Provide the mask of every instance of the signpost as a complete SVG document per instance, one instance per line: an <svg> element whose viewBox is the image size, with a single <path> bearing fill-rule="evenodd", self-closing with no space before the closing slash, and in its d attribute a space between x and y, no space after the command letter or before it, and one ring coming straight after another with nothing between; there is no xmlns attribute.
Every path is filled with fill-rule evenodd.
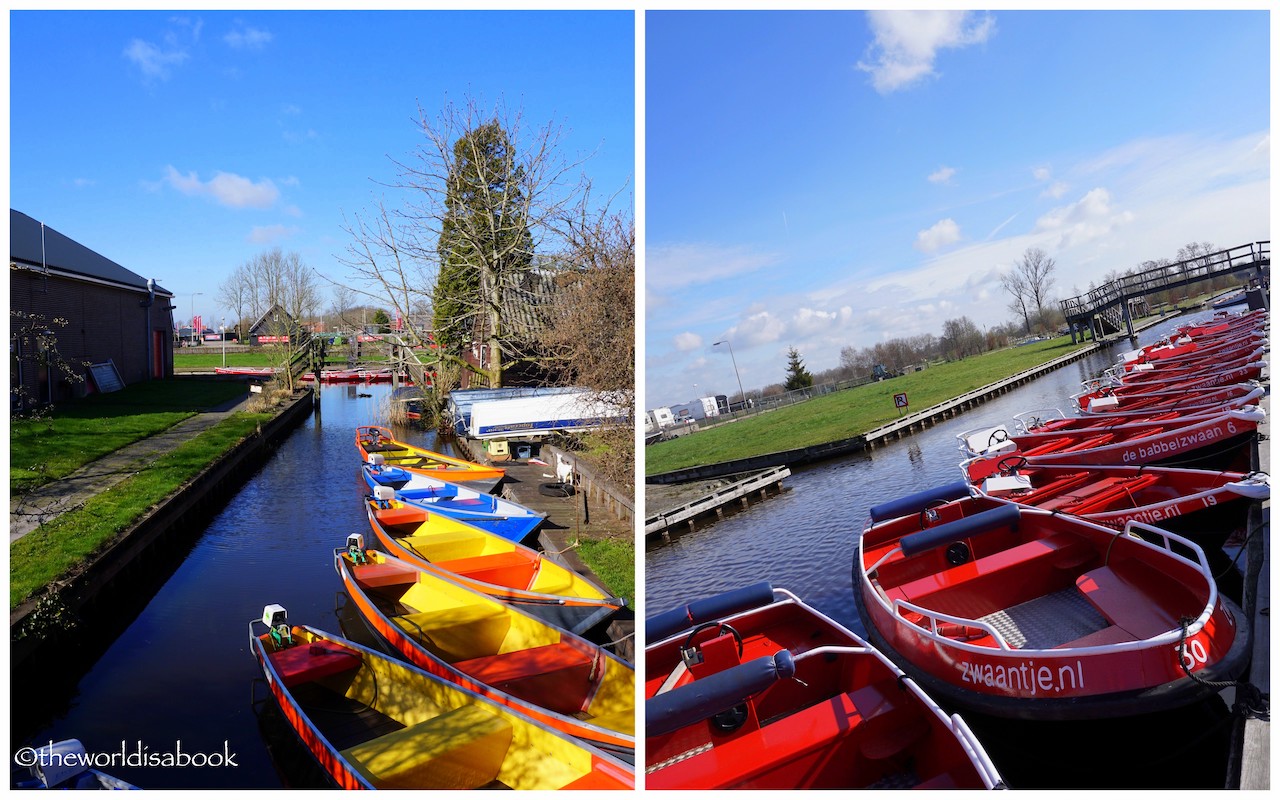
<svg viewBox="0 0 1280 800"><path fill-rule="evenodd" d="M898 393L893 396L895 406L898 411L898 415L902 416L903 410L909 408L908 398L906 393Z"/></svg>

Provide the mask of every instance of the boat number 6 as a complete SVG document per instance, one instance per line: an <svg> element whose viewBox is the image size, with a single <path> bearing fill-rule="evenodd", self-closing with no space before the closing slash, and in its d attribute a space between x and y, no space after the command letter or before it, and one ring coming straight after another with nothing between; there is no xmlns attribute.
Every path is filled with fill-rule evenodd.
<svg viewBox="0 0 1280 800"><path fill-rule="evenodd" d="M1193 670L1207 662L1208 657L1203 644L1200 640L1196 639L1188 642L1186 646L1186 650L1181 655L1182 660L1188 670Z"/></svg>

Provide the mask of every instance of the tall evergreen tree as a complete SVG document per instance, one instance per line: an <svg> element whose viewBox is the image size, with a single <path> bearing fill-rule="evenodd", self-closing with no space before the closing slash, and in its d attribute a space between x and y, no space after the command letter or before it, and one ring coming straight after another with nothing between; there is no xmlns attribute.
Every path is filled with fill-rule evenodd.
<svg viewBox="0 0 1280 800"><path fill-rule="evenodd" d="M520 277L532 267L533 252L532 239L528 226L523 184L524 168L516 162L515 150L502 126L496 120L479 126L455 142L448 183L445 214L437 246L440 267L434 292L434 330L437 343L448 352L458 355L479 334L489 343L489 377L491 385L501 385L503 356L506 352L503 305L504 289L518 285Z"/></svg>
<svg viewBox="0 0 1280 800"><path fill-rule="evenodd" d="M788 352L787 377L783 387L789 391L811 387L813 383L813 376L806 370L800 354L796 348L792 347Z"/></svg>

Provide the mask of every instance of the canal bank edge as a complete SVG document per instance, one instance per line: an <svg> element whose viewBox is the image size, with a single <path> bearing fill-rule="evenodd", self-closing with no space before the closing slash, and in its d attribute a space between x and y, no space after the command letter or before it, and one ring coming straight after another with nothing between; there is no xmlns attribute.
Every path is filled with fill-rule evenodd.
<svg viewBox="0 0 1280 800"><path fill-rule="evenodd" d="M51 584L48 590L22 602L10 614L11 638L10 654L12 667L17 668L43 649L75 637L57 627L22 636L28 622L41 606L53 598L61 612L77 617L89 604L102 600L122 587L120 582L145 564L166 545L188 533L192 517L206 514L257 470L243 468L278 443L312 413L315 390L306 388L270 420L218 458L178 491L157 505L100 551Z"/></svg>
<svg viewBox="0 0 1280 800"><path fill-rule="evenodd" d="M848 439L729 461L681 469L670 472L646 476L646 484L667 484L701 480L784 465L793 467L839 457L879 446L890 439L897 440L930 427L938 420L953 417L1056 369L1090 355L1115 341L1105 341L1092 344L1066 355L966 393Z"/></svg>

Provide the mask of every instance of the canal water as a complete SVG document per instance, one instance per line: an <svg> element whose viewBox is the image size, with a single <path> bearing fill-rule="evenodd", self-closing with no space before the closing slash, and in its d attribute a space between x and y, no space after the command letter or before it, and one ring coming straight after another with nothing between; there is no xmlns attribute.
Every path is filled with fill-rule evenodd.
<svg viewBox="0 0 1280 800"><path fill-rule="evenodd" d="M339 632L335 598L341 587L331 555L352 531L370 535L361 500L365 493L353 431L358 424L381 424L390 386L323 386L317 411L283 442L203 531L185 559L135 619L72 687L11 686L12 693L39 700L21 703L24 715L11 717L12 750L77 737L91 754L126 753L116 763L172 763L176 766L111 767L104 770L143 788L226 788L323 787L327 785L283 720L263 685L252 685L262 675L248 646L247 624L274 602L286 607L291 622ZM450 450L432 432L401 431L407 440L443 453ZM351 637L367 641L367 632L352 630ZM252 693L267 702L250 705Z"/></svg>
<svg viewBox="0 0 1280 800"><path fill-rule="evenodd" d="M859 634L865 633L853 602L852 552L871 506L960 479L957 433L1010 421L1015 414L1049 407L1069 412L1069 396L1082 390L1081 383L1110 366L1133 344L1124 340L938 425L873 451L794 470L780 494L697 531L648 546L645 558L645 612L646 617L694 599L764 579L787 589ZM1178 712L1096 723L1024 723L964 714L1013 787L1068 788L1224 786L1227 718L1225 704L1216 699ZM1186 319L1173 318L1138 334L1138 346L1153 343Z"/></svg>

